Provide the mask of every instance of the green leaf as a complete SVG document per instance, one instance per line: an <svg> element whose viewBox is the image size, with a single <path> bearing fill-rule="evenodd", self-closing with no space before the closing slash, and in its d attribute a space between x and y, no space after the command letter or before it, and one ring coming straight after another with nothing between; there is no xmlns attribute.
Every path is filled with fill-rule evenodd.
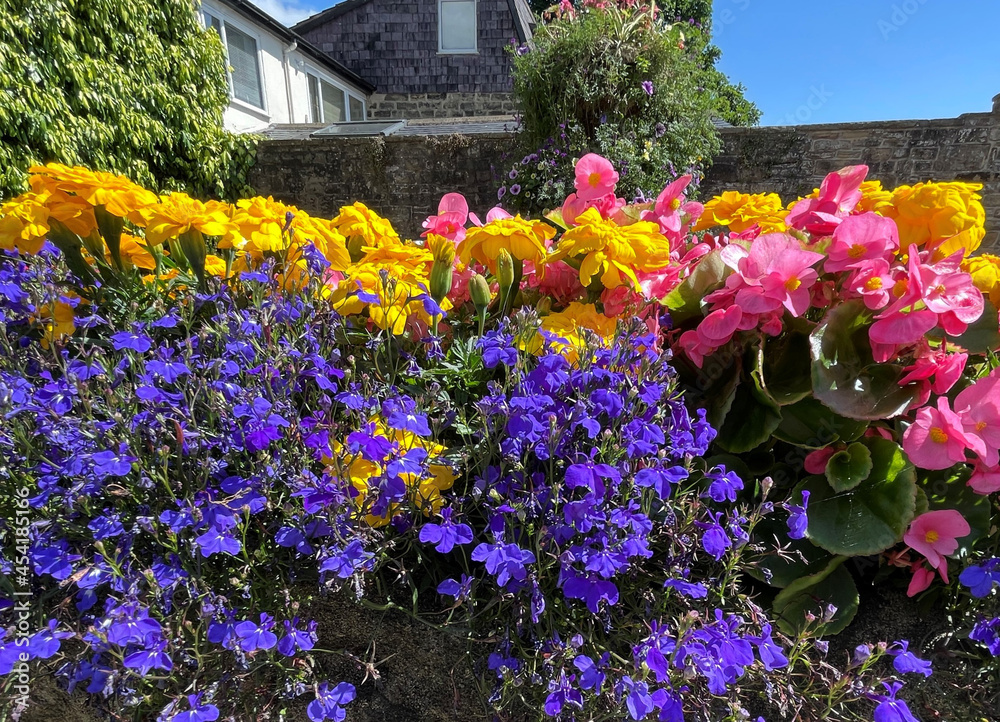
<svg viewBox="0 0 1000 722"><path fill-rule="evenodd" d="M820 619L824 618L827 606L832 605L836 607L836 612L830 620L820 626L816 633L824 636L837 634L848 626L857 613L859 602L858 590L851 574L842 566L847 557L834 558L822 571L796 580L780 592L774 600L773 609L779 629L786 634L797 635L809 625L805 615L811 614Z"/></svg>
<svg viewBox="0 0 1000 722"><path fill-rule="evenodd" d="M800 490L808 490L811 494L808 505L808 538L831 553L852 556L875 554L891 547L899 541L914 516L917 492L915 469L899 446L891 441L876 437L862 440L871 454L872 468L866 479L848 491L835 491L822 475L809 477L800 484L792 494L796 499Z"/></svg>
<svg viewBox="0 0 1000 722"><path fill-rule="evenodd" d="M725 265L718 250L713 250L699 261L690 275L666 297L665 303L671 312L671 317L675 324L701 314L701 300L723 282L729 270Z"/></svg>
<svg viewBox="0 0 1000 722"><path fill-rule="evenodd" d="M854 442L845 449L837 452L828 460L825 475L832 488L836 491L847 491L854 488L867 478L872 469L871 453L867 447L860 443Z"/></svg>
<svg viewBox="0 0 1000 722"><path fill-rule="evenodd" d="M746 570L752 576L775 587L784 588L798 579L818 572L826 566L832 557L830 553L818 547L807 539L789 539L786 523L767 516L753 528L752 541L753 546L761 546L767 550L764 554L757 558Z"/></svg>
<svg viewBox="0 0 1000 722"><path fill-rule="evenodd" d="M811 395L812 389L809 336L815 325L801 319L792 319L786 326L785 331L777 337L767 337L762 344L758 362L763 388L776 403L782 406L794 403Z"/></svg>
<svg viewBox="0 0 1000 722"><path fill-rule="evenodd" d="M822 448L836 441L851 441L859 437L868 426L868 422L845 418L835 413L828 407L814 398L806 398L792 405L781 407L782 421L774 433L778 438L794 445L812 449Z"/></svg>
<svg viewBox="0 0 1000 722"><path fill-rule="evenodd" d="M745 381L737 387L734 400L715 441L723 449L732 453L741 453L748 452L769 440L773 432L781 422L780 407L762 391L757 373L753 372L749 381Z"/></svg>
<svg viewBox="0 0 1000 722"><path fill-rule="evenodd" d="M904 372L900 365L874 362L868 337L868 322L870 315L861 300L852 300L833 308L817 326L810 338L812 362L812 383L814 396L839 414L856 419L875 420L892 418L905 412L916 397L917 389L898 386Z"/></svg>

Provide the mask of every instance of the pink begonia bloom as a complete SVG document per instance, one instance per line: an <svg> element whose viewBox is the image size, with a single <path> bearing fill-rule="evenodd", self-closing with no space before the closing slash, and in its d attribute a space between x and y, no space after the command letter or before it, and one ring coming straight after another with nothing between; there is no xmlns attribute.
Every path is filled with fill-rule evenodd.
<svg viewBox="0 0 1000 722"><path fill-rule="evenodd" d="M704 211L704 206L696 202L685 202L684 191L692 180L692 175L684 175L666 186L657 198L652 209L644 211L640 216L641 220L659 223L661 233L671 241L672 245L681 241L686 234L687 228L701 216Z"/></svg>
<svg viewBox="0 0 1000 722"><path fill-rule="evenodd" d="M871 346L873 358L876 363L885 363L896 358L900 347L892 343L885 344L871 340Z"/></svg>
<svg viewBox="0 0 1000 722"><path fill-rule="evenodd" d="M898 228L893 220L870 213L845 218L833 233L833 239L827 251L828 256L824 264L824 271L829 272L838 272L863 266L866 262L891 258L892 254L899 246Z"/></svg>
<svg viewBox="0 0 1000 722"><path fill-rule="evenodd" d="M529 262L525 262L525 272L524 281L527 287L535 289L544 297L550 297L557 306L564 306L574 301L580 300L585 294L585 289L579 281L579 272L564 261L557 261L546 264L544 277L539 277L535 272L528 273Z"/></svg>
<svg viewBox="0 0 1000 722"><path fill-rule="evenodd" d="M975 492L984 495L1000 491L1000 465L995 465L991 467L987 467L980 462L977 462L974 472L967 483Z"/></svg>
<svg viewBox="0 0 1000 722"><path fill-rule="evenodd" d="M513 217L511 214L499 206L496 206L489 211L488 212L484 223L475 213L470 213L469 216L475 226L481 227L495 220L508 219Z"/></svg>
<svg viewBox="0 0 1000 722"><path fill-rule="evenodd" d="M457 267L453 272L453 276L452 287L447 296L455 308L471 300L469 289L469 283L475 272L471 265L469 266L462 266L460 271Z"/></svg>
<svg viewBox="0 0 1000 722"><path fill-rule="evenodd" d="M619 176L610 161L596 154L590 153L580 158L575 167L575 186L578 198L582 200L591 200L612 194L619 180Z"/></svg>
<svg viewBox="0 0 1000 722"><path fill-rule="evenodd" d="M924 566L922 559L912 566L913 575L909 584L907 591L907 596L912 597L927 589L933 581L934 577L934 571Z"/></svg>
<svg viewBox="0 0 1000 722"><path fill-rule="evenodd" d="M913 382L927 380L933 377L932 390L937 394L945 394L951 389L961 376L965 368L968 357L968 353L956 353L950 354L937 350L932 350L925 342L918 347L914 364L903 369L905 374L898 382L901 387Z"/></svg>
<svg viewBox="0 0 1000 722"><path fill-rule="evenodd" d="M704 356L710 355L718 348L728 342L737 331L743 318L743 313L739 306L732 305L727 308L713 311L703 319L696 330L684 332L679 340L679 344L698 368L702 367Z"/></svg>
<svg viewBox="0 0 1000 722"><path fill-rule="evenodd" d="M821 254L803 250L799 241L788 234L773 233L763 235L754 240L746 257L740 261L736 270L747 285L759 285L767 296L779 300L794 316L801 316L809 308L811 287L818 277L817 272L811 267L824 258Z"/></svg>
<svg viewBox="0 0 1000 722"><path fill-rule="evenodd" d="M425 237L432 233L445 237L457 243L465 239L465 226L469 217L468 203L461 193L449 193L444 195L439 203L438 214L427 218L422 225L427 230L420 236Z"/></svg>
<svg viewBox="0 0 1000 722"><path fill-rule="evenodd" d="M916 343L922 339L927 333L937 326L938 320L938 314L926 309L905 312L897 312L890 314L881 314L876 322L870 327L869 332L870 339L873 345L878 344L886 346L904 346Z"/></svg>
<svg viewBox="0 0 1000 722"><path fill-rule="evenodd" d="M847 167L837 172L829 174L822 183L817 197L804 199L794 205L785 220L788 227L806 231L816 236L829 236L854 209L863 196L860 187L868 172L868 167L864 165Z"/></svg>
<svg viewBox="0 0 1000 722"><path fill-rule="evenodd" d="M970 447L969 440L964 430L961 417L949 408L949 403L947 397L938 397L937 408L926 406L917 411L916 421L903 433L903 448L910 460L919 468L930 470L943 470L966 460L965 450Z"/></svg>
<svg viewBox="0 0 1000 722"><path fill-rule="evenodd" d="M971 445L987 467L993 467L1000 463L1000 400L1000 369L994 369L989 375L980 379L957 395L955 402L955 408L961 419L967 437L975 443Z"/></svg>
<svg viewBox="0 0 1000 722"><path fill-rule="evenodd" d="M868 310L877 310L885 307L891 299L891 291L895 282L888 262L880 258L861 262L846 283L846 287L853 292L861 296Z"/></svg>
<svg viewBox="0 0 1000 722"><path fill-rule="evenodd" d="M581 198L576 194L570 194L564 202L561 212L564 223L568 226L576 225L577 218L590 208L596 208L603 219L609 219L627 204L624 199L616 197L613 192L603 196L587 200Z"/></svg>
<svg viewBox="0 0 1000 722"><path fill-rule="evenodd" d="M955 552L959 545L957 539L969 535L972 529L961 513L953 509L945 509L926 512L914 519L903 538L904 543L924 556L930 565L941 572L943 578L947 581L947 562L945 557Z"/></svg>
<svg viewBox="0 0 1000 722"><path fill-rule="evenodd" d="M810 474L824 474L829 460L834 455L843 447L833 446L829 446L811 452L805 457L804 464L805 471Z"/></svg>

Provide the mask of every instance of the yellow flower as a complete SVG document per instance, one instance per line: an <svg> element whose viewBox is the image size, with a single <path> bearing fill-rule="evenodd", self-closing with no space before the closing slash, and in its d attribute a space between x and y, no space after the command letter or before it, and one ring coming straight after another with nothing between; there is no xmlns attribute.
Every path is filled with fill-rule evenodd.
<svg viewBox="0 0 1000 722"><path fill-rule="evenodd" d="M237 201L231 220L238 230L240 241L231 234L218 243L220 248L239 247L259 259L263 253L283 251L286 247L286 239L283 233L287 212L297 212L297 209L276 202L270 197L266 198L257 197Z"/></svg>
<svg viewBox="0 0 1000 722"><path fill-rule="evenodd" d="M128 218L141 222L141 210L157 203L157 196L123 176L105 172L91 170L78 166L72 167L57 163L50 163L43 166L33 166L28 171L37 179L36 183L52 191L56 190L77 196L92 206L103 206L109 214L122 218Z"/></svg>
<svg viewBox="0 0 1000 722"><path fill-rule="evenodd" d="M200 202L183 193L172 193L161 197L161 202L143 210L142 214L146 227L146 239L149 244L160 244L169 239L174 239L191 230L196 230L207 236L225 236L239 230L230 219L227 205L216 201Z"/></svg>
<svg viewBox="0 0 1000 722"><path fill-rule="evenodd" d="M492 221L483 226L469 229L465 238L458 247L458 253L462 262L467 264L473 259L486 266L492 273L496 273L496 261L501 249L505 249L515 258L525 261L532 261L540 269L546 258L548 241L552 239L556 232L555 228L543 222L523 219L518 215L513 218L503 218Z"/></svg>
<svg viewBox="0 0 1000 722"><path fill-rule="evenodd" d="M205 271L207 274L221 278L225 278L226 268L226 261L216 255L208 254L205 260Z"/></svg>
<svg viewBox="0 0 1000 722"><path fill-rule="evenodd" d="M569 257L584 256L580 268L580 282L587 287L595 275L599 274L602 285L609 290L628 283L634 289L640 286L635 271L650 271L668 266L670 262L670 243L659 231L658 224L646 221L638 221L622 227L610 220L603 219L597 209L591 207L576 219L577 225L564 233L549 261L557 261Z"/></svg>
<svg viewBox="0 0 1000 722"><path fill-rule="evenodd" d="M616 334L617 320L599 313L594 305L572 302L562 312L550 314L542 319L541 327L544 331L554 334L556 338L551 340L553 347L575 365L579 360L579 354L586 349L589 341L598 340L605 345L610 344ZM537 354L542 351L545 338L539 333L531 337L524 346L528 352Z"/></svg>
<svg viewBox="0 0 1000 722"><path fill-rule="evenodd" d="M399 475L406 485L408 500L422 513L429 516L440 511L444 502L441 493L452 487L456 477L450 466L444 462L445 447L406 430L389 428L382 418L373 418L374 429L371 435L392 442L402 455L414 449L424 450L428 459L427 475L405 472ZM337 441L331 443L332 454L324 459L328 474L352 486L357 492L355 503L359 511L365 514L365 522L374 527L386 526L400 508L400 503L391 504L385 515L377 516L369 513L374 499L372 479L377 480L384 472L382 464L364 458L360 453L352 454L345 445Z"/></svg>
<svg viewBox="0 0 1000 722"><path fill-rule="evenodd" d="M145 243L145 240L123 232L120 243L120 255L126 269L135 267L147 270L154 270L156 266L155 260ZM106 261L110 264L111 260L110 249L105 252Z"/></svg>
<svg viewBox="0 0 1000 722"><path fill-rule="evenodd" d="M73 306L61 300L57 300L39 309L35 320L43 324L43 336L40 342L43 347L47 349L53 344L61 344L75 332L75 311Z"/></svg>
<svg viewBox="0 0 1000 722"><path fill-rule="evenodd" d="M0 205L0 249L11 250L16 249L23 253L34 255L40 251L49 230L48 222L49 210L34 192L29 192Z"/></svg>
<svg viewBox="0 0 1000 722"><path fill-rule="evenodd" d="M388 220L380 216L362 203L357 202L350 206L341 207L339 215L330 222L331 227L341 234L347 241L347 245L353 255L356 249L360 249L364 246L376 247L387 241L399 241L399 236Z"/></svg>
<svg viewBox="0 0 1000 722"><path fill-rule="evenodd" d="M782 232L786 229L783 220L787 214L787 209L783 208L780 197L776 194L746 194L735 191L726 191L720 196L716 196L705 204L705 211L692 231L698 232L718 226L727 226L732 232L741 233L758 224L764 232Z"/></svg>
<svg viewBox="0 0 1000 722"><path fill-rule="evenodd" d="M911 245L934 251L933 259L938 260L964 248L966 257L972 254L980 245L985 235L985 211L978 193L982 188L981 184L957 182L928 183L899 187L893 191L891 206L882 210L882 214L894 220L899 230L901 250L905 251Z"/></svg>
<svg viewBox="0 0 1000 722"><path fill-rule="evenodd" d="M892 192L883 188L881 182L877 180L869 180L861 183L860 190L862 194L862 198L855 210L856 213L873 212L881 214L892 205Z"/></svg>
<svg viewBox="0 0 1000 722"><path fill-rule="evenodd" d="M995 307L1000 308L1000 257L988 254L967 258L962 265L963 270L972 276L973 284L992 302Z"/></svg>

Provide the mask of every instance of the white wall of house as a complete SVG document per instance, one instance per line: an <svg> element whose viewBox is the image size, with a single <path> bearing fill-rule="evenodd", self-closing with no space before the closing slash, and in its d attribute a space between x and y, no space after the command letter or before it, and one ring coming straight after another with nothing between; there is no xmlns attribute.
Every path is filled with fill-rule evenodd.
<svg viewBox="0 0 1000 722"><path fill-rule="evenodd" d="M224 115L225 128L233 132L252 132L261 130L272 124L328 122L351 120L364 120L367 109L367 93L297 49L295 45L221 3L203 2L201 10L206 27L213 27L223 35L229 60L230 76L230 104Z"/></svg>

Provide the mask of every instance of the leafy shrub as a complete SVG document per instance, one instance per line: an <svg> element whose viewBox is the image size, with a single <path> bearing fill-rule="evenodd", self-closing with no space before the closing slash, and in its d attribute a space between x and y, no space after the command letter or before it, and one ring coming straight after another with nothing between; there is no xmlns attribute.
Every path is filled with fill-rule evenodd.
<svg viewBox="0 0 1000 722"><path fill-rule="evenodd" d="M720 438L706 411L689 409L666 345L675 340L681 319L694 284L711 270L710 240L690 236L694 222L731 222L719 199L703 207L684 198L689 176L666 187L654 203L630 207L615 195L617 173L606 159L587 155L577 164L576 195L555 227L493 209L482 222L458 194L446 195L421 244L401 240L386 220L357 203L327 222L266 199L206 205L180 194L160 199L123 179L55 165L38 169L32 191L0 210L0 357L0 501L4 506L0 656L5 692L21 697L22 677L51 673L116 716L170 720L255 719L303 710L311 720L344 719L368 675L327 683L324 663L346 652L328 648L308 615L324 594L339 593L380 609L396 609L474 640L491 708L507 718L717 720L781 718L913 720L896 677L929 674L929 665L902 641L858 648L849 660L835 659L822 639L852 606L844 554L803 573L796 544L814 536L817 506L772 480L756 480L741 458L707 456ZM994 558L971 552L959 582L977 599L990 595L999 576ZM873 464L904 477L907 454L885 437L864 440ZM984 616L966 638L996 654L997 621ZM771 614L761 606L755 576L773 580L787 575ZM726 236L717 242L737 254L746 239ZM672 299L676 321L661 318L663 296ZM911 546L944 550L926 535ZM855 456L848 451L841 465L853 476Z"/></svg>
<svg viewBox="0 0 1000 722"><path fill-rule="evenodd" d="M191 0L125 0L121 2L13 0L0 11L0 177L0 199L23 191L28 166L36 162L58 161L127 174L154 189L184 189L203 196L235 197L247 191L246 173L254 159L254 141L251 137L231 135L223 130L222 115L229 102L224 52L216 36L202 30Z"/></svg>

